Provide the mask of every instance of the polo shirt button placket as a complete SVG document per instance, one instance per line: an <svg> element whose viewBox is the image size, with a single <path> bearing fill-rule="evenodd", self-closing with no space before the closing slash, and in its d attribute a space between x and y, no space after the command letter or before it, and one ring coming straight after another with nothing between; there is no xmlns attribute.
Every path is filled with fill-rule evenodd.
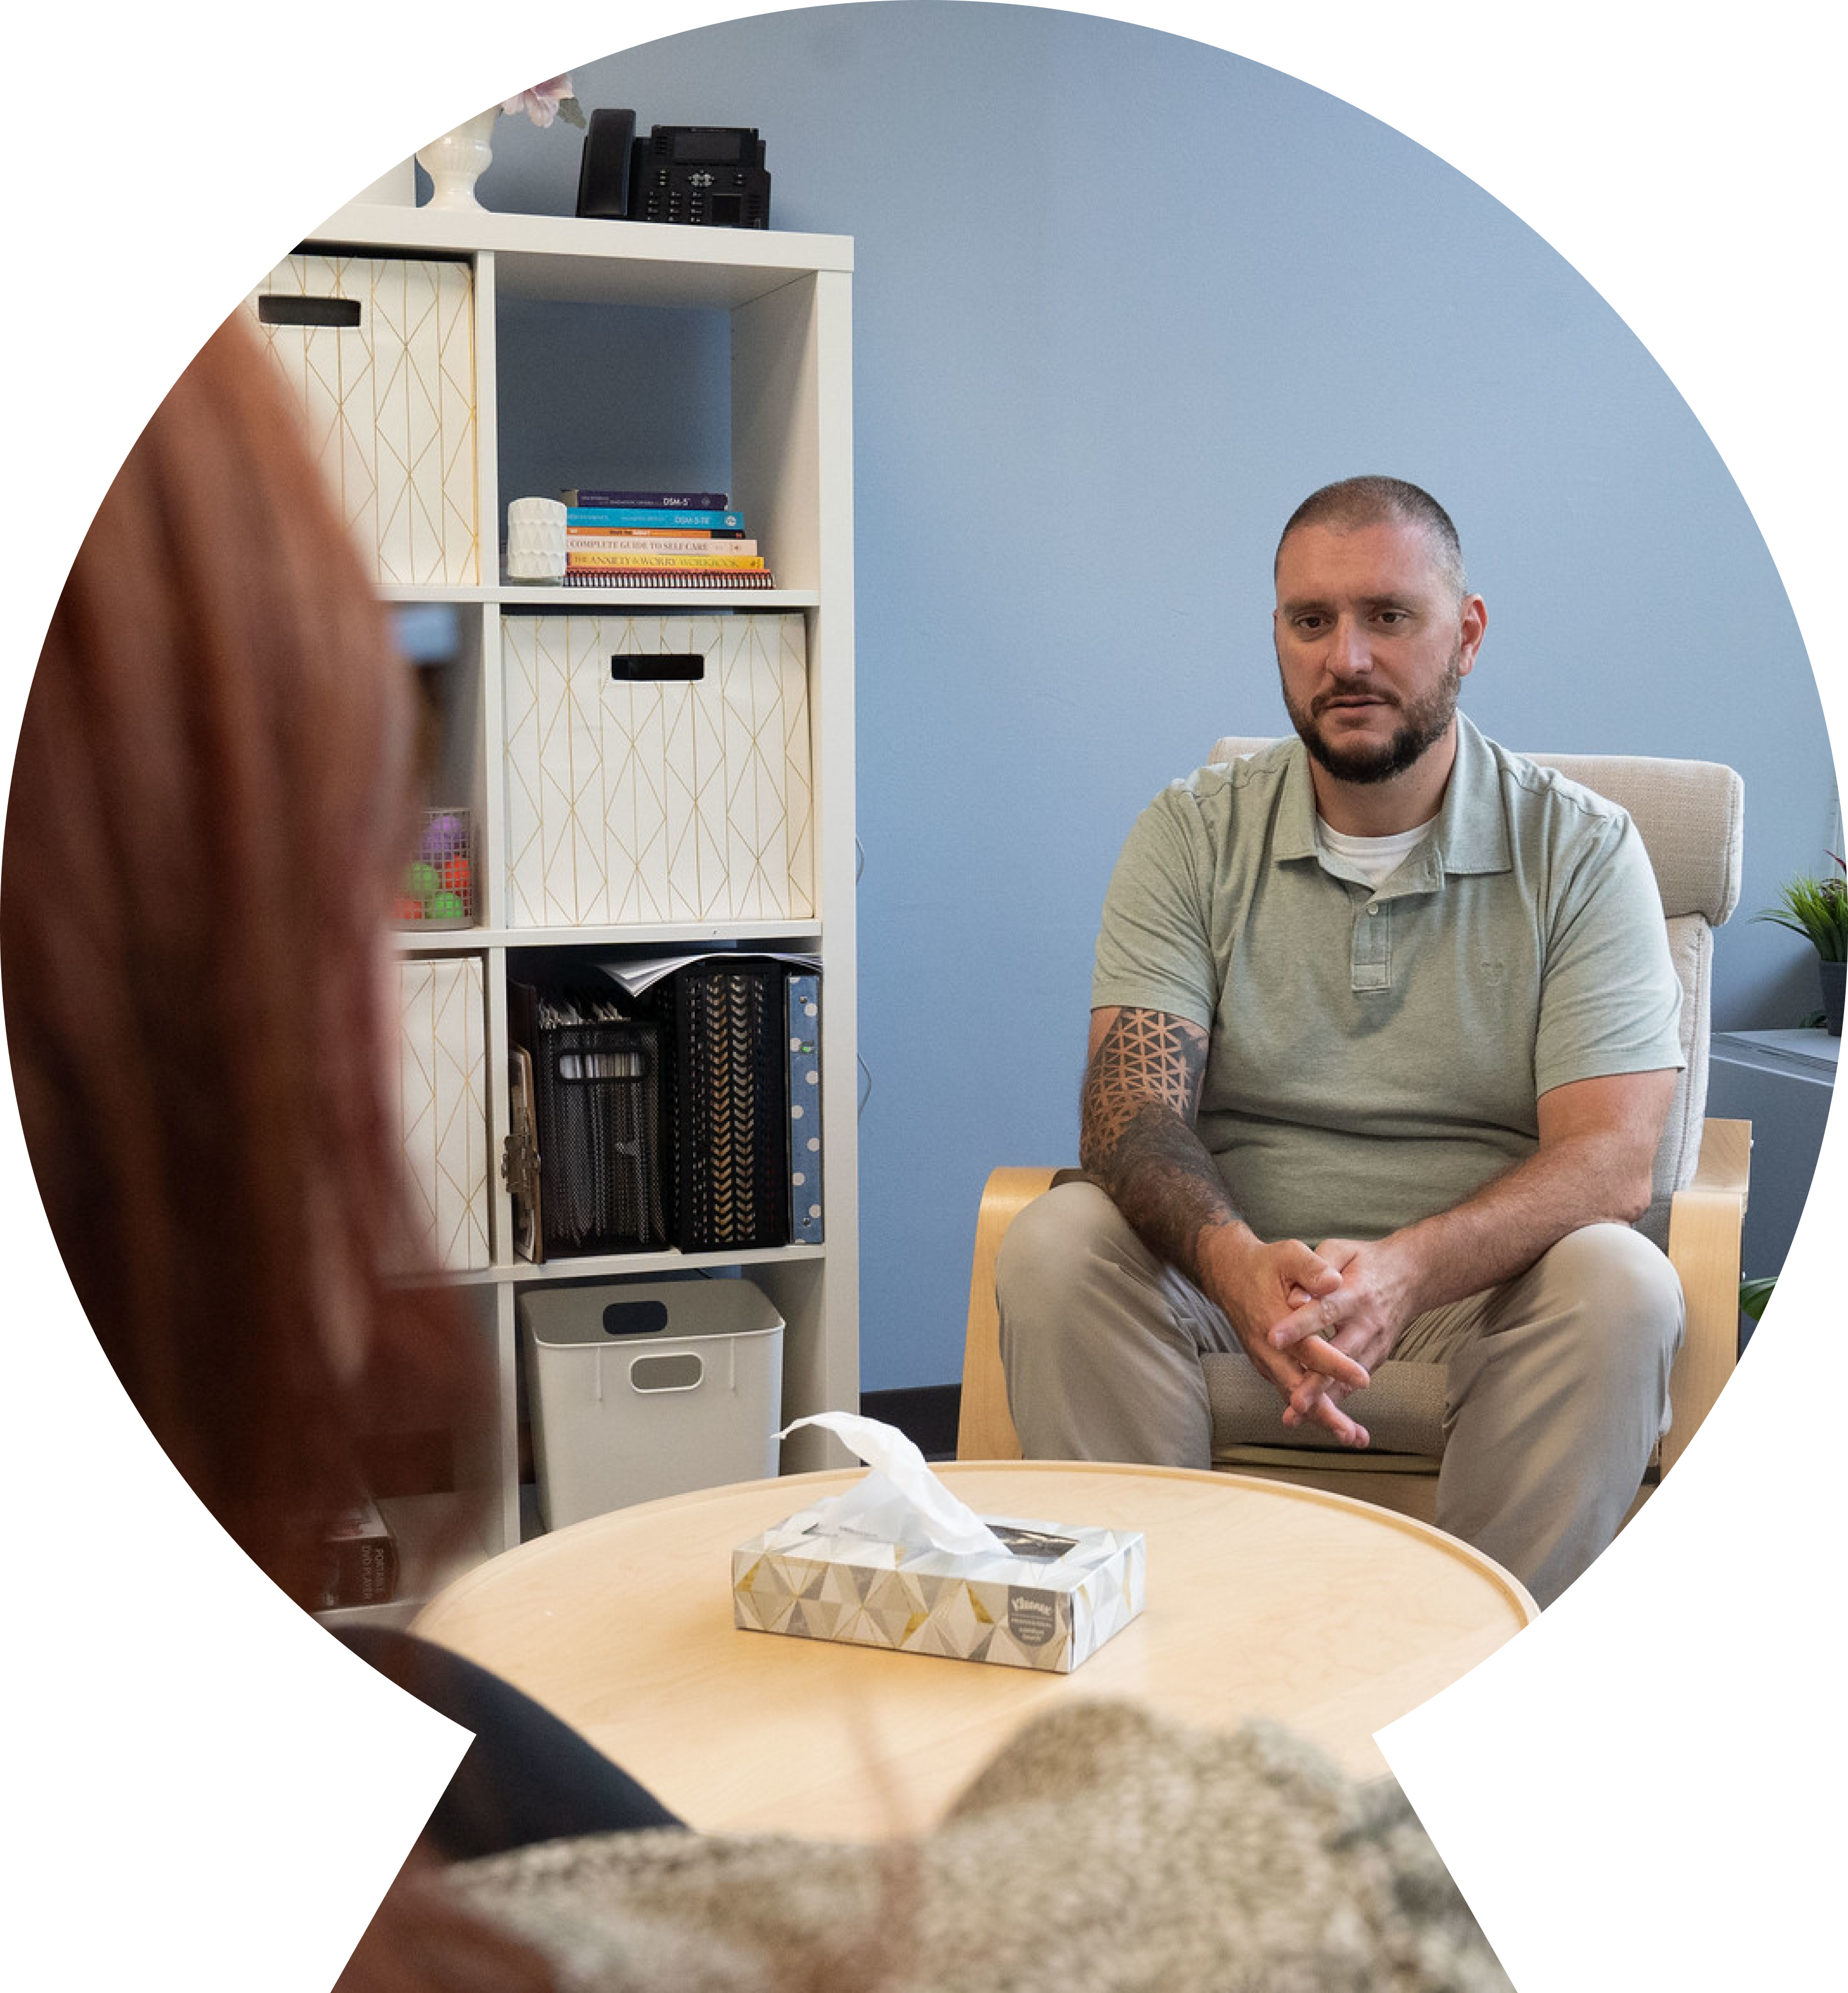
<svg viewBox="0 0 1848 1993"><path fill-rule="evenodd" d="M1390 986L1390 911L1385 903L1375 899L1365 905L1364 916L1355 918L1351 960L1351 987L1356 993L1385 990ZM1377 918L1384 911L1389 915L1384 921Z"/></svg>

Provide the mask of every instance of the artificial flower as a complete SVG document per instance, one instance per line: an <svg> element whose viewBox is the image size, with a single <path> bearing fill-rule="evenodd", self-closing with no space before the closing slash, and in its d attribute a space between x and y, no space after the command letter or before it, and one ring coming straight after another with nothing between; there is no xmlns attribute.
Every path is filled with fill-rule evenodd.
<svg viewBox="0 0 1848 1993"><path fill-rule="evenodd" d="M514 115L524 111L535 125L544 128L550 126L560 115L568 123L582 128L586 121L576 100L572 79L569 74L551 78L504 101L500 108L504 115Z"/></svg>

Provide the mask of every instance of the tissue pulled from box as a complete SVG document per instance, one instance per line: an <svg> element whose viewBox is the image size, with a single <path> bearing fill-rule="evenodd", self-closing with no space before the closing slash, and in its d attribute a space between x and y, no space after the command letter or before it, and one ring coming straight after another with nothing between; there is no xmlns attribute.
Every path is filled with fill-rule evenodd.
<svg viewBox="0 0 1848 1993"><path fill-rule="evenodd" d="M740 1628L1059 1672L1074 1668L1142 1611L1145 1590L1145 1547L1141 1533L1018 1519L982 1519L968 1509L931 1469L914 1444L890 1426L848 1414L825 1414L795 1423L830 1429L870 1465L868 1474L842 1494L811 1506L740 1547L733 1554L734 1622Z"/></svg>
<svg viewBox="0 0 1848 1993"><path fill-rule="evenodd" d="M776 1436L780 1439L804 1425L831 1431L868 1465L869 1472L845 1492L819 1505L816 1511L830 1529L919 1549L936 1549L958 1553L1002 1552L1004 1546L988 1526L955 1496L931 1469L915 1443L895 1427L859 1414L830 1412L796 1420Z"/></svg>

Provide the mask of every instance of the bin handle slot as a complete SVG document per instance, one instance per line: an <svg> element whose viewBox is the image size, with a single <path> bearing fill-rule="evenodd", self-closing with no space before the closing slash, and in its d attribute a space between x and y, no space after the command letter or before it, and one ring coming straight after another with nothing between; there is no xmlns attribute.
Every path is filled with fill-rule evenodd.
<svg viewBox="0 0 1848 1993"><path fill-rule="evenodd" d="M694 682L703 681L706 660L703 653L651 653L613 654L610 658L610 677L613 682Z"/></svg>
<svg viewBox="0 0 1848 1993"><path fill-rule="evenodd" d="M704 1378L704 1361L696 1352L639 1355L630 1365L630 1381L633 1390L644 1393L692 1390L698 1387Z"/></svg>
<svg viewBox="0 0 1848 1993"><path fill-rule="evenodd" d="M260 323L298 327L355 328L361 323L362 306L360 300L334 297L278 296L267 293L258 299L258 315Z"/></svg>
<svg viewBox="0 0 1848 1993"><path fill-rule="evenodd" d="M668 1326L669 1317L666 1303L658 1299L615 1301L603 1307L601 1325L605 1333L613 1337L627 1337L658 1333Z"/></svg>

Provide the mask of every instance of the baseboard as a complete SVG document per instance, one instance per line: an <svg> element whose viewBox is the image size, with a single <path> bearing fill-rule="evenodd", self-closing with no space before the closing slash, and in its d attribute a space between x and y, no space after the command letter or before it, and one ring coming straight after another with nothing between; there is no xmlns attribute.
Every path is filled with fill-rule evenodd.
<svg viewBox="0 0 1848 1993"><path fill-rule="evenodd" d="M863 1414L894 1427L913 1440L928 1459L946 1460L955 1458L962 1387L958 1383L932 1386L903 1388L862 1393L859 1407Z"/></svg>

